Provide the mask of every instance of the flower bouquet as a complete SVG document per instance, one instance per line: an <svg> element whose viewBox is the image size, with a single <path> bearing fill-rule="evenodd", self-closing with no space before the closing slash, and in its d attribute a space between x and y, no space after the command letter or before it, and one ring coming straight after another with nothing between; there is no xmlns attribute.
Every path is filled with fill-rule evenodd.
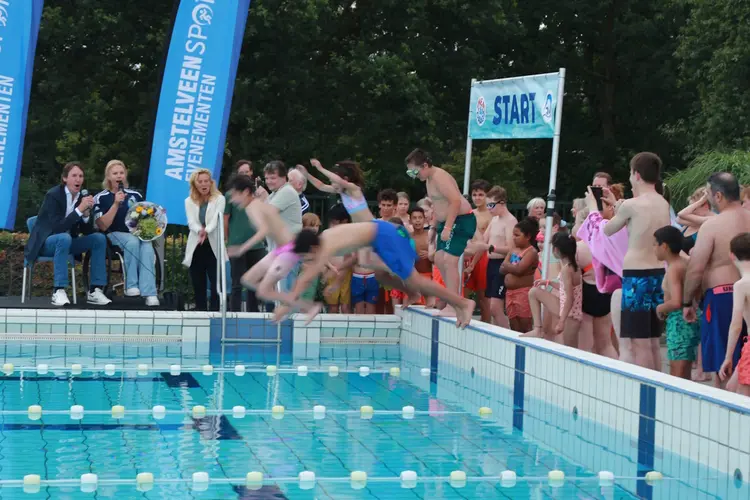
<svg viewBox="0 0 750 500"><path fill-rule="evenodd" d="M166 211L162 206L149 202L137 202L129 208L126 219L126 224L131 234L143 241L152 241L160 237L164 234L168 223Z"/></svg>

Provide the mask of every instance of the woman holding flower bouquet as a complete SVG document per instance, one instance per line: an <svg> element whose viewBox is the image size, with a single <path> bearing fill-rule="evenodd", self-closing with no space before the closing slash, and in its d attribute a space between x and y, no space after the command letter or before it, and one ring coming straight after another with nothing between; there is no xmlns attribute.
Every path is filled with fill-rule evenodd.
<svg viewBox="0 0 750 500"><path fill-rule="evenodd" d="M95 222L99 230L106 234L112 244L122 249L125 267L125 295L131 297L144 296L147 306L154 307L159 306L156 283L154 247L151 241L145 241L130 232L127 222L129 210L134 205L143 201L142 195L136 191L128 188L127 169L123 162L115 159L106 164L103 186L104 190L95 196L94 213Z"/></svg>

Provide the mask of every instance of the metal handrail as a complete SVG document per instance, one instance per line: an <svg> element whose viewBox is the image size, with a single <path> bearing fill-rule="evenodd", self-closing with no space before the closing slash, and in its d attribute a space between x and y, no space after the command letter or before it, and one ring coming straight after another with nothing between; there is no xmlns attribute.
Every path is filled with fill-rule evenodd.
<svg viewBox="0 0 750 500"><path fill-rule="evenodd" d="M218 245L219 255L217 258L217 292L219 295L219 299L221 318L221 338L223 343L226 337L226 317L227 313L226 294L227 281L226 272L226 264L225 259L226 251L225 232L223 212L218 214L218 220L219 238Z"/></svg>

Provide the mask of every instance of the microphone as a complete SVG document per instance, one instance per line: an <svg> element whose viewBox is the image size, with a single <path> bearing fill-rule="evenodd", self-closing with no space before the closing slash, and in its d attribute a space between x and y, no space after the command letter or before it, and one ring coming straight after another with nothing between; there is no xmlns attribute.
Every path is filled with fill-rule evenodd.
<svg viewBox="0 0 750 500"><path fill-rule="evenodd" d="M124 184L121 180L119 183L118 181L118 188L120 192L124 191Z"/></svg>
<svg viewBox="0 0 750 500"><path fill-rule="evenodd" d="M80 195L81 198L85 198L85 197L89 196L89 194L88 190L84 188L84 189L81 190Z"/></svg>

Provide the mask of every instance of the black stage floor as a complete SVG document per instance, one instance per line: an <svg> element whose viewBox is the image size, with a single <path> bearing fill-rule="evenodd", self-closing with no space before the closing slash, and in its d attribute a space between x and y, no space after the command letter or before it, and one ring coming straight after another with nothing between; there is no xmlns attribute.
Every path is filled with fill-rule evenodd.
<svg viewBox="0 0 750 500"><path fill-rule="evenodd" d="M136 297L135 298L118 296L112 297L113 302L106 306L91 305L87 303L83 294L78 297L78 303L65 306L62 309L87 310L159 310L163 311L168 310L175 310L175 308L167 306L164 299L159 307L146 307L144 298ZM51 309L56 307L51 305L51 296L35 297L28 298L25 303L21 303L21 296L13 297L0 296L0 308L27 309Z"/></svg>

